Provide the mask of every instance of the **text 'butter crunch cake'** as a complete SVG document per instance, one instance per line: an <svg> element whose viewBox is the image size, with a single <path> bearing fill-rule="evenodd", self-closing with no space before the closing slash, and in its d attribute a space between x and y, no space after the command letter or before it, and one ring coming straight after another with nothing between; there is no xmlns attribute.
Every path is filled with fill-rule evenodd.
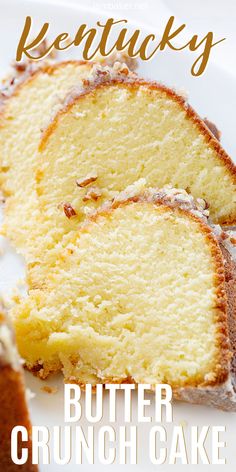
<svg viewBox="0 0 236 472"><path fill-rule="evenodd" d="M119 195L113 202L107 204L90 216L80 229L68 238L65 250L54 248L54 262L49 271L46 287L31 289L28 298L21 300L13 311L19 349L26 362L26 367L45 379L50 373L62 370L67 382L88 383L126 382L155 384L167 383L172 386L175 396L189 401L217 406L227 410L235 410L235 264L231 253L232 243L218 227L211 227L207 220L208 211L203 200L195 201L187 192L173 189L145 190L140 194L141 182Z"/></svg>

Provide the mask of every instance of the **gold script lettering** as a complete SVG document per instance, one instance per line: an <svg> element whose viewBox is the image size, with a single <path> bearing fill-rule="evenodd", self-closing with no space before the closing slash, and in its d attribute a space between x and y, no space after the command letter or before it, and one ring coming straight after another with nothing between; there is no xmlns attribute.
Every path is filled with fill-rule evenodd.
<svg viewBox="0 0 236 472"><path fill-rule="evenodd" d="M152 34L147 35L143 40L140 40L140 30L137 29L128 36L128 29L125 27L120 30L109 49L108 44L112 30L115 25L123 23L127 24L129 22L124 19L115 21L113 18L109 18L104 24L98 21L97 28L92 28L88 29L86 24L82 24L77 31L74 40L68 43L62 44L69 38L69 34L65 32L59 34L51 44L42 52L36 58L29 53L38 47L45 38L49 28L49 23L44 23L35 39L27 44L28 39L32 23L31 17L27 16L25 22L24 28L19 41L16 53L16 62L21 61L24 55L30 59L36 61L45 58L53 49L60 50L65 50L73 46L82 46L82 42L85 41L82 51L83 60L92 60L98 52L105 58L115 50L120 51L126 50L130 57L139 57L145 61L149 60L159 51L164 51L167 47L175 51L180 51L187 48L192 52L198 51L202 45L203 50L194 62L191 68L191 73L194 77L202 75L207 66L212 48L226 39L224 38L214 42L213 32L208 32L202 39L196 34L192 36L188 42L177 46L172 42L187 26L183 24L174 30L174 16L171 16L166 25L160 41L155 46L156 35ZM148 54L148 49L152 43L155 48ZM101 30L101 37L97 43L97 32Z"/></svg>
<svg viewBox="0 0 236 472"><path fill-rule="evenodd" d="M25 22L24 28L18 44L16 55L16 60L17 62L21 61L23 54L25 54L28 58L33 60L34 58L30 55L28 51L30 51L39 45L43 40L44 39L49 28L49 23L45 23L42 27L39 33L35 39L27 46L26 47L26 42L30 31L32 22L31 17L27 16Z"/></svg>

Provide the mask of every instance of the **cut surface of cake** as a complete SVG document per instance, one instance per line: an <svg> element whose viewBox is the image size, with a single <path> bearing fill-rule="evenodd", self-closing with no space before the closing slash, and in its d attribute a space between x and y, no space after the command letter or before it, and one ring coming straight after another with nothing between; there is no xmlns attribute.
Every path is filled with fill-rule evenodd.
<svg viewBox="0 0 236 472"><path fill-rule="evenodd" d="M40 144L36 177L40 206L44 221L48 220L48 229L43 231L43 244L50 249L66 234L76 228L90 210L96 208L105 200L114 198L117 193L141 178L145 178L149 186L162 187L168 185L179 188L184 188L196 198L204 198L210 206L211 216L214 222L226 225L236 224L236 170L235 166L205 124L182 98L169 89L156 83L147 82L129 74L95 66L84 88L70 97L45 131Z"/></svg>
<svg viewBox="0 0 236 472"><path fill-rule="evenodd" d="M30 246L25 243L37 228L38 209L36 199L34 174L37 163L37 150L43 130L48 124L60 106L67 93L72 90L74 86L78 86L82 79L87 76L92 64L79 61L69 61L64 62L44 65L35 69L30 63L25 71L17 74L11 81L12 85L4 90L0 113L0 177L1 187L7 198L5 210L5 217L3 229L4 234L12 241L17 249L26 256L30 254Z"/></svg>
<svg viewBox="0 0 236 472"><path fill-rule="evenodd" d="M207 211L204 200L195 201L187 192L171 189L137 191L139 187L132 186L110 203L106 204L86 220L81 228L70 236L64 249L54 248L54 257L44 288L36 287L31 289L28 298L21 300L13 311L19 349L26 362L26 367L44 378L53 372L62 370L67 381L83 384L90 383L124 382L156 384L167 383L172 386L176 397L199 403L207 403L226 409L236 410L234 387L235 383L235 355L232 341L235 335L235 269L230 250L220 247L219 228L214 230L207 223Z"/></svg>
<svg viewBox="0 0 236 472"><path fill-rule="evenodd" d="M26 472L37 472L38 469L36 465L32 465L31 460L31 426L26 399L25 385L22 368L17 350L15 344L13 333L5 312L1 308L0 317L0 446L0 467L2 471L9 472L16 472L20 468ZM27 447L29 452L29 458L26 464L20 466L14 463L11 458L11 430L18 425L24 426L28 430L29 440L25 443L24 441L24 447ZM18 452L20 456L21 451Z"/></svg>

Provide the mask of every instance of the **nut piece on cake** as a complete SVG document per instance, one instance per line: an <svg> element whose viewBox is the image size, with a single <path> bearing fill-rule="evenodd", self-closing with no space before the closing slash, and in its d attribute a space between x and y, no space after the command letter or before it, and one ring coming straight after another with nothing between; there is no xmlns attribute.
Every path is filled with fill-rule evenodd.
<svg viewBox="0 0 236 472"><path fill-rule="evenodd" d="M25 359L28 369L36 371L41 378L45 378L52 372L63 370L65 380L81 384L90 383L126 382L139 383L168 383L173 387L175 397L192 402L208 404L227 410L236 410L235 383L235 293L235 264L231 251L231 242L222 237L220 228L208 224L208 210L204 200L194 200L192 196L178 189L144 190L140 193L143 182L139 182L136 188L132 186L102 207L88 219L72 238L68 238L66 248L59 245L53 250L58 263L50 265L50 276L44 289L31 290L29 297L16 306L13 313L20 352ZM40 266L34 265L31 277L37 279Z"/></svg>

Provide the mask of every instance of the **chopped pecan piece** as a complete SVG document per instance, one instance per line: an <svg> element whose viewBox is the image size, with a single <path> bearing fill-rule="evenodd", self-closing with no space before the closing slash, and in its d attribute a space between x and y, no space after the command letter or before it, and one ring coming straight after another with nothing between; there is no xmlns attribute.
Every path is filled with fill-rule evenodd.
<svg viewBox="0 0 236 472"><path fill-rule="evenodd" d="M138 67L138 63L137 59L133 58L130 57L126 52L122 51L115 51L108 56L109 57L102 58L102 59L101 63L107 65L111 67L113 66L115 62L125 63L130 71L135 71Z"/></svg>
<svg viewBox="0 0 236 472"><path fill-rule="evenodd" d="M101 190L97 187L90 187L85 195L84 194L83 201L85 202L91 200L97 201L101 196L102 194Z"/></svg>
<svg viewBox="0 0 236 472"><path fill-rule="evenodd" d="M46 385L42 387L41 386L40 390L46 393L50 394L54 394L58 392L58 388L56 387L52 387L48 385Z"/></svg>
<svg viewBox="0 0 236 472"><path fill-rule="evenodd" d="M99 68L96 72L98 76L105 76L109 75L109 72L105 70L100 70Z"/></svg>
<svg viewBox="0 0 236 472"><path fill-rule="evenodd" d="M66 216L66 217L70 219L72 217L76 216L77 214L75 210L70 203L64 203L63 205L63 209Z"/></svg>
<svg viewBox="0 0 236 472"><path fill-rule="evenodd" d="M204 118L204 122L208 128L217 140L220 141L221 135L221 133L214 123L209 120L206 118Z"/></svg>
<svg viewBox="0 0 236 472"><path fill-rule="evenodd" d="M224 240L228 239L229 235L224 231L222 231L221 234L221 239Z"/></svg>
<svg viewBox="0 0 236 472"><path fill-rule="evenodd" d="M25 72L25 71L27 68L29 64L26 62L16 62L16 61L12 63L12 67L19 73Z"/></svg>
<svg viewBox="0 0 236 472"><path fill-rule="evenodd" d="M90 85L90 81L88 79L84 79L82 80L84 87L86 87Z"/></svg>
<svg viewBox="0 0 236 472"><path fill-rule="evenodd" d="M76 184L77 186L82 188L87 186L96 181L98 177L96 174L88 174L86 177L76 180Z"/></svg>
<svg viewBox="0 0 236 472"><path fill-rule="evenodd" d="M130 72L126 64L124 63L121 64L120 62L115 62L113 66L113 70L119 74L122 74L127 76L128 74L129 76L129 72Z"/></svg>

